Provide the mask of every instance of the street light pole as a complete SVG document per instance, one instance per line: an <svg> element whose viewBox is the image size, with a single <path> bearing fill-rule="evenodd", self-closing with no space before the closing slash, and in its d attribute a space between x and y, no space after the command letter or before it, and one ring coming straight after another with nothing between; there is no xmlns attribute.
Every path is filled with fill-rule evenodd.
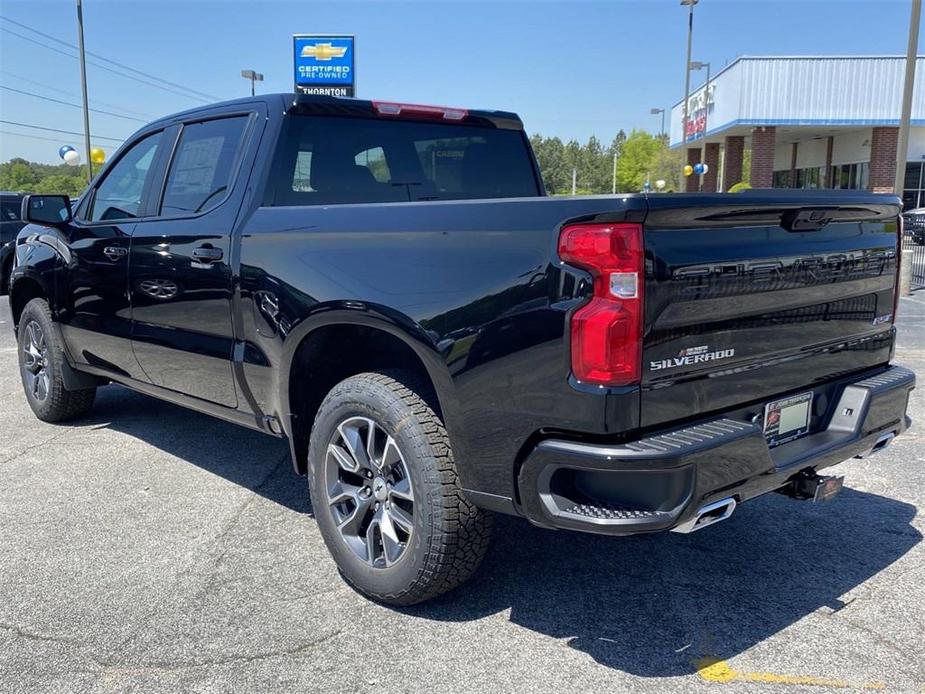
<svg viewBox="0 0 925 694"><path fill-rule="evenodd" d="M711 66L710 62L692 61L689 64L689 70L699 70L706 68L706 80L703 93L703 106L704 110L703 131L702 139L703 143L702 154L702 164L706 157L706 144L708 116L708 106ZM702 193L704 176L702 172L699 176L698 188Z"/></svg>
<svg viewBox="0 0 925 694"><path fill-rule="evenodd" d="M84 42L84 34L82 8L82 0L76 0L78 32L78 41L82 94L83 115L85 140L85 151L88 176L88 184L92 179L91 140L89 119L88 94Z"/></svg>
<svg viewBox="0 0 925 694"><path fill-rule="evenodd" d="M665 109L661 108L650 108L650 115L661 115L661 123L660 136L664 139L665 131Z"/></svg>
<svg viewBox="0 0 925 694"><path fill-rule="evenodd" d="M901 115L897 146L896 167L894 186L894 194L901 196L903 192L911 117L913 91L917 58L917 48L921 11L922 0L912 0L907 50Z"/></svg>
<svg viewBox="0 0 925 694"><path fill-rule="evenodd" d="M258 73L253 70L247 69L249 70L241 70L241 76L246 79L249 79L251 83L251 97L255 96L255 81L264 81L264 76L262 73Z"/></svg>
<svg viewBox="0 0 925 694"><path fill-rule="evenodd" d="M685 83L682 128L682 167L681 182L685 180L683 173L683 167L687 165L688 154L687 139L687 130L689 115L689 107L690 73L689 66L691 59L692 46L693 14L694 6L699 0L681 0L681 5L687 5L689 9L688 20L687 50L685 64Z"/></svg>

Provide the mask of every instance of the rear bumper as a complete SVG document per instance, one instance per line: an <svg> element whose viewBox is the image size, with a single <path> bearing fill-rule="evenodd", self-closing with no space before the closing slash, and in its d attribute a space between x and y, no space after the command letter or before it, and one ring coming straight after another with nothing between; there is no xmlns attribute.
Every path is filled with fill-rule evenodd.
<svg viewBox="0 0 925 694"><path fill-rule="evenodd" d="M818 410L813 419L810 435L770 449L762 432L761 405L731 411L709 420L662 432L622 444L592 444L560 439L544 439L532 450L520 470L518 483L523 513L537 525L621 536L688 526L703 507L731 498L737 504L784 486L802 472L819 470L853 457L862 457L885 445L912 423L906 415L909 394L915 385L915 373L898 365L875 373L813 388Z"/></svg>

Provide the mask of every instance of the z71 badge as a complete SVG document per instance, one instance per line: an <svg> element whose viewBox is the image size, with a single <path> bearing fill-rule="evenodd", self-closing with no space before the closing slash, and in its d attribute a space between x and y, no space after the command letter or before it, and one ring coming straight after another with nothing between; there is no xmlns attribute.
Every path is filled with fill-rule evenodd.
<svg viewBox="0 0 925 694"><path fill-rule="evenodd" d="M728 349L711 351L708 345L682 349L676 357L662 360L650 361L649 369L652 371L689 366L701 363L716 361L733 357L735 354L735 349Z"/></svg>

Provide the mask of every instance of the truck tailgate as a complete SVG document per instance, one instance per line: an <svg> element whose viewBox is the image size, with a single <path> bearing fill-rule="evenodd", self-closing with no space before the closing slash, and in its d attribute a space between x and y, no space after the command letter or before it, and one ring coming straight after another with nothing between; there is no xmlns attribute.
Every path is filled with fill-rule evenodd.
<svg viewBox="0 0 925 694"><path fill-rule="evenodd" d="M641 425L648 426L766 399L844 374L889 362L893 344L894 285L897 268L898 199L864 193L806 193L782 191L736 195L651 196L645 224L646 282Z"/></svg>

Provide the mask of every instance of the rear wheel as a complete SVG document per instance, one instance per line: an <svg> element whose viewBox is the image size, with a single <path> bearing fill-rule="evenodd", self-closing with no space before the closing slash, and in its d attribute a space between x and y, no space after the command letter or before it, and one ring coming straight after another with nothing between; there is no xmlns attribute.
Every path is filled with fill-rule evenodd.
<svg viewBox="0 0 925 694"><path fill-rule="evenodd" d="M463 498L446 432L440 418L402 374L363 373L347 379L333 388L321 405L312 430L309 451L309 479L312 504L323 538L345 579L360 592L379 601L401 605L415 604L451 590L472 575L486 552L490 534L490 517Z"/></svg>
<svg viewBox="0 0 925 694"><path fill-rule="evenodd" d="M63 348L54 329L50 310L46 301L38 298L28 302L21 315L18 330L19 363L22 381L27 400L36 417L45 422L60 422L76 418L84 414L93 406L96 388L70 391L65 388L62 373L65 362Z"/></svg>

